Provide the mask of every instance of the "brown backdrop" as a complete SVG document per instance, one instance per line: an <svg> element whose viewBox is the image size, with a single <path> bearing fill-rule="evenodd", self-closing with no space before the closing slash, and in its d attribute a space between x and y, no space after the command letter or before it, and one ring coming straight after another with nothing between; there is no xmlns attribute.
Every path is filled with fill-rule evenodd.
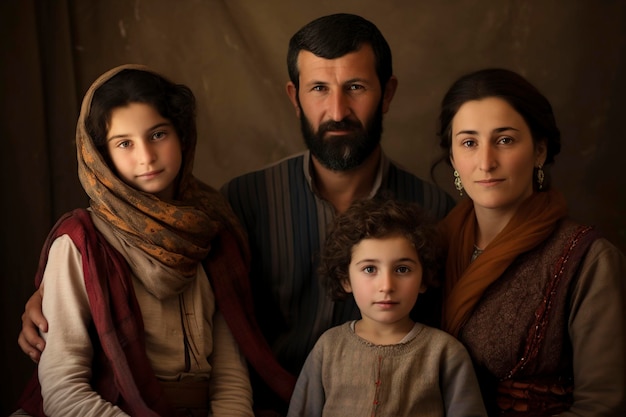
<svg viewBox="0 0 626 417"><path fill-rule="evenodd" d="M191 87L198 97L200 138L195 171L199 178L215 186L240 173L254 169L303 149L297 120L283 90L287 77L285 58L289 37L306 22L318 16L341 11L354 12L374 21L386 36L392 48L399 89L385 121L384 146L390 156L424 178L437 151L434 133L438 104L449 84L462 73L487 66L502 66L521 72L540 88L552 102L563 134L563 148L553 171L555 185L567 195L573 217L596 225L622 249L626 251L626 187L623 182L623 99L626 95L626 2L619 0L520 0L396 1L358 0L349 1L241 0L144 0L58 1L9 0L0 2L1 59L0 90L2 141L0 163L3 198L0 261L2 266L0 372L4 381L0 411L5 415L34 367L15 344L24 303L33 290L32 278L43 239L60 213L87 203L76 178L73 138L79 103L89 84L102 72L120 63L144 63ZM439 182L452 193L452 179L441 174Z"/></svg>

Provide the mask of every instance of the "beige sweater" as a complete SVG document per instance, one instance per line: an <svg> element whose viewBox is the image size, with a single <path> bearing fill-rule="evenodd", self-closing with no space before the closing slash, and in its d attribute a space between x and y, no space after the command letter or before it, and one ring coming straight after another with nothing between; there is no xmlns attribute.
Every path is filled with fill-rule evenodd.
<svg viewBox="0 0 626 417"><path fill-rule="evenodd" d="M419 324L399 343L394 345L374 345L356 335L351 322L328 330L322 335L307 359L298 380L290 404L288 417L304 416L308 417L319 416L363 417L378 416L400 417L405 416L436 417L461 417L486 416L475 374L468 354L460 342L445 332Z"/></svg>
<svg viewBox="0 0 626 417"><path fill-rule="evenodd" d="M209 379L212 414L222 416L252 416L252 397L246 364L223 318L215 309L214 296L204 270L199 265L197 278L181 294L160 299L151 293L142 280L146 277L157 278L162 267L117 239L106 225L92 216L96 225L110 243L124 255L131 267L135 292L142 312L146 334L146 350L156 375L161 380L176 381L184 378ZM44 275L43 311L49 323L49 331L44 334L46 345L39 366L39 375L46 414L53 416L126 416L120 409L103 400L89 385L91 370L90 365L93 351L88 332L91 315L83 278L81 257L69 236L62 236L53 243ZM183 332L187 334L189 359L186 364Z"/></svg>

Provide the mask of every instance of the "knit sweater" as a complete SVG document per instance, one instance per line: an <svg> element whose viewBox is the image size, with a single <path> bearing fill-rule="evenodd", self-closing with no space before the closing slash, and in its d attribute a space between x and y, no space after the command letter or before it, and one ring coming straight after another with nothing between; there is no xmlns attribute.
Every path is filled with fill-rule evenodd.
<svg viewBox="0 0 626 417"><path fill-rule="evenodd" d="M400 343L392 345L375 345L359 337L353 330L354 321L327 330L321 337L308 357L296 385L289 409L288 417L303 416L360 416L419 416L423 417L438 416L486 416L477 382L468 353L456 339L442 331L417 323L412 330Z"/></svg>

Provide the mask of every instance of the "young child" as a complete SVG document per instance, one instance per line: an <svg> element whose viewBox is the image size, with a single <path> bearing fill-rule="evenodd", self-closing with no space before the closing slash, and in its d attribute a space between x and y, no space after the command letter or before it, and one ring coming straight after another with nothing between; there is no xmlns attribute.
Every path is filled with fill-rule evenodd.
<svg viewBox="0 0 626 417"><path fill-rule="evenodd" d="M288 416L395 416L486 416L475 374L469 357L463 346L447 333L412 321L410 314L420 293L435 283L441 257L440 240L435 226L416 205L389 200L364 200L356 203L336 219L321 254L320 273L333 299L345 299L351 292L363 318L328 330L320 338L307 359L298 380L290 403Z"/></svg>
<svg viewBox="0 0 626 417"><path fill-rule="evenodd" d="M192 170L196 139L194 94L185 86L176 84L141 66L125 65L105 73L91 86L83 101L76 137L79 178L91 201L89 210L78 209L64 216L52 230L42 252L37 282L46 286L42 309L49 324L45 348L38 366L38 378L31 382L19 403L31 415L68 416L125 416L222 415L252 416L252 397L246 362L216 305L211 282L246 280L246 241L234 216L219 193L193 177Z"/></svg>

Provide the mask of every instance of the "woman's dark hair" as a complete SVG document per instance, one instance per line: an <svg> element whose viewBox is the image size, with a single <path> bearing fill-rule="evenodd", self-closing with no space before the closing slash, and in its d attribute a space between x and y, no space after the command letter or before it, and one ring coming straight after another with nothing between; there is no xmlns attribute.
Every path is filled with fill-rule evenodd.
<svg viewBox="0 0 626 417"><path fill-rule="evenodd" d="M297 62L300 50L308 51L319 57L327 59L334 59L359 50L363 44L368 44L372 47L376 61L376 72L383 92L387 83L393 74L391 50L385 38L376 26L371 22L357 15L341 13L320 17L307 24L291 37L289 44L287 58L288 71L291 82L299 89L299 72Z"/></svg>
<svg viewBox="0 0 626 417"><path fill-rule="evenodd" d="M175 84L153 72L135 69L124 69L109 79L94 92L89 113L86 119L86 128L94 143L111 168L111 163L106 144L108 127L110 123L112 110L133 103L143 103L153 106L161 116L169 120L174 127L180 139L183 151L196 140L196 108L195 97L189 88L185 85Z"/></svg>
<svg viewBox="0 0 626 417"><path fill-rule="evenodd" d="M463 76L453 83L445 95L442 101L437 133L440 140L439 144L443 151L442 155L435 163L431 169L431 176L437 164L445 161L450 165L452 120L462 105L469 101L478 100L490 97L496 97L504 100L523 117L530 130L534 143L545 142L547 153L545 165L552 164L561 147L560 136L551 104L543 94L533 85L520 75L510 70L497 68L491 68L473 72ZM544 185L543 190L548 188Z"/></svg>
<svg viewBox="0 0 626 417"><path fill-rule="evenodd" d="M324 283L330 297L336 301L343 300L349 297L342 284L349 281L349 267L354 246L364 239L379 239L396 236L403 236L414 246L423 269L422 284L429 287L438 285L437 279L443 260L442 240L433 218L417 205L413 203L402 202L391 199L386 200L378 198L357 201L344 213L336 218L328 235L320 256L319 275Z"/></svg>

